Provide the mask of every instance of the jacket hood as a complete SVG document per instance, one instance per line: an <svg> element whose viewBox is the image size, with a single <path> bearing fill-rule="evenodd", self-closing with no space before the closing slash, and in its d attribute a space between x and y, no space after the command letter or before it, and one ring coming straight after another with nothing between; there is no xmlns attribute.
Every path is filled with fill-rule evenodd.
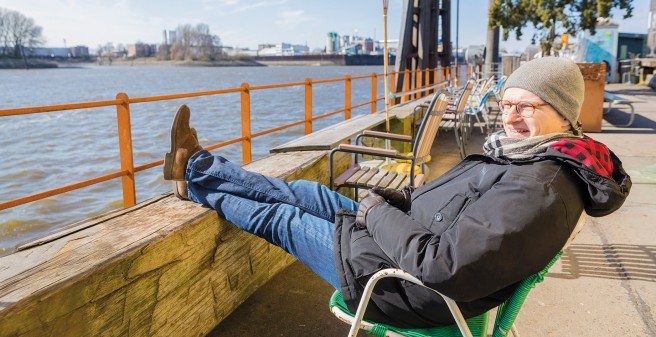
<svg viewBox="0 0 656 337"><path fill-rule="evenodd" d="M621 207L629 193L632 183L630 177L625 171L620 160L607 146L584 135L582 139L565 139L550 145L546 152L537 157L558 160L568 165L587 186L588 198L585 203L585 210L588 215L597 217L607 215L615 211Z"/></svg>

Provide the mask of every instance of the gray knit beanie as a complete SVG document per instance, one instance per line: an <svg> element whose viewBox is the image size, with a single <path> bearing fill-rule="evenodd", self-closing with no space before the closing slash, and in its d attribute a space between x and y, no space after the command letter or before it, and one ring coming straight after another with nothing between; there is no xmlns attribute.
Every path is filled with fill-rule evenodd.
<svg viewBox="0 0 656 337"><path fill-rule="evenodd" d="M577 123L584 97L584 80L577 64L569 59L556 57L545 57L535 59L523 64L508 77L504 85L503 93L507 89L512 87L524 89L533 93L549 104L564 117L568 120L573 127L577 129Z"/></svg>

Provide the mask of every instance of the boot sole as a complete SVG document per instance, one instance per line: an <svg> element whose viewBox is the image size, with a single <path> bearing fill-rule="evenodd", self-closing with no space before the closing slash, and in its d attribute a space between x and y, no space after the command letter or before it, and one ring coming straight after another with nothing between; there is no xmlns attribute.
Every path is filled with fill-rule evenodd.
<svg viewBox="0 0 656 337"><path fill-rule="evenodd" d="M172 191L173 193L178 199L183 200L189 200L188 196L187 198L187 193L184 193L179 190L177 181L171 181L172 187Z"/></svg>
<svg viewBox="0 0 656 337"><path fill-rule="evenodd" d="M164 167L163 171L165 180L174 180L172 176L173 165L175 158L175 149L177 129L178 122L181 117L183 108L188 109L184 104L182 108L181 106L176 113L171 129L171 148L169 153L166 153L164 163ZM183 180L185 179L174 179L176 180Z"/></svg>

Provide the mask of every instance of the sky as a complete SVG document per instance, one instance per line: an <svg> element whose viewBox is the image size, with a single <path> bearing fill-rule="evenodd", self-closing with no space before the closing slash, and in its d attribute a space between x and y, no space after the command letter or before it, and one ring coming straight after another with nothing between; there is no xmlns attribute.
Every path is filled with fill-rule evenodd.
<svg viewBox="0 0 656 337"><path fill-rule="evenodd" d="M85 45L93 49L108 42L124 45L137 42L158 43L163 42L163 30L174 30L178 25L204 23L209 25L211 33L219 36L224 46L256 49L258 44L283 42L306 45L312 49L325 47L326 32L334 31L341 35L355 35L383 40L383 19L382 0L341 0L323 1L301 0L177 0L0 0L0 7L18 11L26 16L34 19L36 24L42 27L47 46L54 47ZM461 0L459 4L458 43L460 47L485 44L488 0ZM621 13L616 13L612 21L619 24L619 32L647 33L650 0L634 0L634 14L632 18L624 20ZM390 0L388 12L388 39L398 39L400 30L403 0ZM510 51L523 51L530 42L531 28L524 30L524 40L517 41L512 33L508 41L501 41L500 47ZM452 1L452 42L456 43L456 1Z"/></svg>

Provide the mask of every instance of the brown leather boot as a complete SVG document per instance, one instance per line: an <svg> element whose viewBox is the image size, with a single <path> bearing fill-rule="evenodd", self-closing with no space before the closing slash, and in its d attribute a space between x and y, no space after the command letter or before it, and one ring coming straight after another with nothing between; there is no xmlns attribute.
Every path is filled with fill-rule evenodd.
<svg viewBox="0 0 656 337"><path fill-rule="evenodd" d="M171 181L172 185L172 191L176 197L182 200L189 200L188 195L188 185L187 181Z"/></svg>
<svg viewBox="0 0 656 337"><path fill-rule="evenodd" d="M195 153L203 149L199 144L195 130L189 126L190 114L190 109L184 104L178 109L171 128L171 151L166 154L163 171L165 180L184 181L188 159Z"/></svg>

